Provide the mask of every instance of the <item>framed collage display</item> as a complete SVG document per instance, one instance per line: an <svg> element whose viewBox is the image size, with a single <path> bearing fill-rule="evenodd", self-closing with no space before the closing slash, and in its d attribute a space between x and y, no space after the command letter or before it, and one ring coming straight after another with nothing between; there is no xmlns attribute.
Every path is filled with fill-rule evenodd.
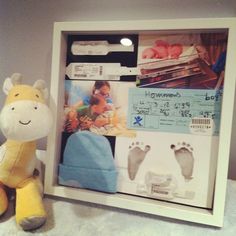
<svg viewBox="0 0 236 236"><path fill-rule="evenodd" d="M236 71L235 63L236 41L236 22L234 18L209 19L155 20L137 21L91 22L57 22L54 26L50 103L55 119L53 129L48 138L47 159L45 177L45 194L52 195L136 211L193 222L221 227L223 222L233 109Z"/></svg>

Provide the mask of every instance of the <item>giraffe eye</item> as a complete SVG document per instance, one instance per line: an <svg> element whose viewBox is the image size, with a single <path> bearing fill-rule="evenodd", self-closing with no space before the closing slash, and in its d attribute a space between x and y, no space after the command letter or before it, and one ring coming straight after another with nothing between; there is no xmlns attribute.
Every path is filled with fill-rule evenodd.
<svg viewBox="0 0 236 236"><path fill-rule="evenodd" d="M11 110L15 110L14 106L13 108L12 106Z"/></svg>
<svg viewBox="0 0 236 236"><path fill-rule="evenodd" d="M19 93L18 93L14 95L15 97L19 96Z"/></svg>
<svg viewBox="0 0 236 236"><path fill-rule="evenodd" d="M35 105L34 109L37 110L38 109Z"/></svg>
<svg viewBox="0 0 236 236"><path fill-rule="evenodd" d="M39 98L39 95L38 94L34 95L38 98Z"/></svg>

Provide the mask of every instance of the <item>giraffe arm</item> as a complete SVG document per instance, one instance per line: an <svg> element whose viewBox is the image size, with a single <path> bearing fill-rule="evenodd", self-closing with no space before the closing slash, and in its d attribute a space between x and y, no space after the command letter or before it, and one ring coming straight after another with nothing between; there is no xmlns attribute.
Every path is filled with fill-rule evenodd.
<svg viewBox="0 0 236 236"><path fill-rule="evenodd" d="M0 163L1 163L5 155L6 151L6 145L4 144L0 146Z"/></svg>

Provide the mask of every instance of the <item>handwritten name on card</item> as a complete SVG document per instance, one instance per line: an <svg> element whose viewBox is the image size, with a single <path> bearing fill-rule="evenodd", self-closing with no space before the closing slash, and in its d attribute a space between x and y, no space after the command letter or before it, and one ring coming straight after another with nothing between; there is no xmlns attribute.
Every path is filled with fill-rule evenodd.
<svg viewBox="0 0 236 236"><path fill-rule="evenodd" d="M219 131L220 118L222 94L222 90L209 90L187 89L156 89L150 88L146 89L142 88L130 88L129 93L128 125L128 128L133 129L147 130L164 132L183 133L189 133L205 135L218 135Z"/></svg>

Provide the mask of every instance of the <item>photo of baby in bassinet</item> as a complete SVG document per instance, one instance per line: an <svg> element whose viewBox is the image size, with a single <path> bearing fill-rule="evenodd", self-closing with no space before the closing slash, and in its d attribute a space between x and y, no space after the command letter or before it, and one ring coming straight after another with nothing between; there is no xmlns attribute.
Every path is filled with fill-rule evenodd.
<svg viewBox="0 0 236 236"><path fill-rule="evenodd" d="M137 87L154 88L173 88L196 89L219 89L223 87L225 62L226 58L227 32L223 32L221 33L193 33L187 34L183 33L179 34L158 34L148 35L144 34L139 36L138 59L138 66L141 72L141 75L137 76Z"/></svg>

